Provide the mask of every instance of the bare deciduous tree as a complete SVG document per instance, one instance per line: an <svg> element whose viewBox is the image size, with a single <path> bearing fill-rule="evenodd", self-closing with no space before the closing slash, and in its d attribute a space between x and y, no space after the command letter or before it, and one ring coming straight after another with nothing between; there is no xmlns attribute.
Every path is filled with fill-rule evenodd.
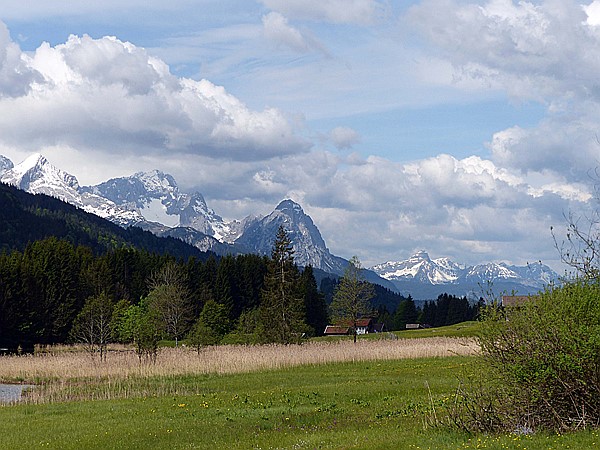
<svg viewBox="0 0 600 450"><path fill-rule="evenodd" d="M106 350L112 335L112 330L111 323L114 305L108 296L104 292L98 296L88 298L84 306L75 321L71 333L72 339L83 344L88 352L93 356L98 354L101 362L106 360Z"/></svg>
<svg viewBox="0 0 600 450"><path fill-rule="evenodd" d="M353 256L349 262L349 264L335 292L333 300L330 306L332 318L349 323L353 327L354 341L356 343L357 335L357 321L371 312L370 300L374 295L374 290L372 285L364 280L361 264L357 256Z"/></svg>
<svg viewBox="0 0 600 450"><path fill-rule="evenodd" d="M151 290L148 296L149 308L157 317L165 333L174 339L177 347L180 338L189 330L193 315L193 311L191 295L187 282L186 275L181 268L172 262L168 262L157 272L152 275L149 281L149 285Z"/></svg>

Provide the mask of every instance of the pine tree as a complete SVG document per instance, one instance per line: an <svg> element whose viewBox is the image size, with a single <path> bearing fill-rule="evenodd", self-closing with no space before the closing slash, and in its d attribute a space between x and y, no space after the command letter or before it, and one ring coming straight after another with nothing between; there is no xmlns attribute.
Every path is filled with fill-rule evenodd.
<svg viewBox="0 0 600 450"><path fill-rule="evenodd" d="M277 233L270 261L268 263L264 286L261 297L260 314L263 331L263 338L268 342L290 343L299 341L306 329L303 299L299 291L299 272L294 263L293 255L294 253L291 241L285 229L281 225Z"/></svg>
<svg viewBox="0 0 600 450"><path fill-rule="evenodd" d="M414 301L410 295L407 299L401 302L398 307L394 316L394 320L396 329L401 330L406 329L406 325L410 323L415 323L418 318L418 311L414 302Z"/></svg>

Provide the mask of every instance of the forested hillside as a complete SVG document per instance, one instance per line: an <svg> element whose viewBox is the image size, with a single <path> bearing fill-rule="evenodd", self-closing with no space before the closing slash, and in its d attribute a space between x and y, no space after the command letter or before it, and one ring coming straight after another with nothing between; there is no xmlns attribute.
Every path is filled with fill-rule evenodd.
<svg viewBox="0 0 600 450"><path fill-rule="evenodd" d="M181 258L194 257L206 260L207 254L175 238L159 238L151 233L135 227L122 228L108 221L54 198L41 194L33 195L9 185L0 183L0 250L24 250L28 243L50 237L62 238L74 245L85 245L97 253L121 247L134 247L162 254L168 254Z"/></svg>

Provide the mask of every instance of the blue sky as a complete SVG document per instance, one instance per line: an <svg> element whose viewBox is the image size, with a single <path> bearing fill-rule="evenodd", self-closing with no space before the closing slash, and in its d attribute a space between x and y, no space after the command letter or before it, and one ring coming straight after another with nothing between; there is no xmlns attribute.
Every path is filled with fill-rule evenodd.
<svg viewBox="0 0 600 450"><path fill-rule="evenodd" d="M564 229L564 215L595 209L594 182L586 175L600 160L599 131L600 2L560 0L516 1L506 0L322 0L124 1L6 0L0 6L0 152L18 163L32 152L42 152L51 162L77 176L81 184L90 184L154 167L173 174L183 188L202 191L211 209L229 219L270 212L282 198L299 201L316 223L333 253L348 258L355 254L367 265L407 257L419 250L471 264L492 260L520 264L539 260L561 268L549 228Z"/></svg>

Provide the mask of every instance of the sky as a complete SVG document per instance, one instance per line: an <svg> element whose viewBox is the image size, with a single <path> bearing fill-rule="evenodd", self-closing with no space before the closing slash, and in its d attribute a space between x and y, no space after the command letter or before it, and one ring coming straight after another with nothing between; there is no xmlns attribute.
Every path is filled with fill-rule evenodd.
<svg viewBox="0 0 600 450"><path fill-rule="evenodd" d="M241 219L249 214L268 214L285 197L299 202L316 223L332 253L347 258L356 254L365 266L406 258L420 250L469 265L492 261L520 265L540 261L563 271L550 227L560 243L565 236L566 216L584 217L597 207L595 170L600 163L600 1L557 0L521 1L501 0L169 0L79 0L3 0L0 5L0 153L17 163L36 151L86 185L155 168L173 175L183 190L202 192L209 206L226 219Z"/></svg>

